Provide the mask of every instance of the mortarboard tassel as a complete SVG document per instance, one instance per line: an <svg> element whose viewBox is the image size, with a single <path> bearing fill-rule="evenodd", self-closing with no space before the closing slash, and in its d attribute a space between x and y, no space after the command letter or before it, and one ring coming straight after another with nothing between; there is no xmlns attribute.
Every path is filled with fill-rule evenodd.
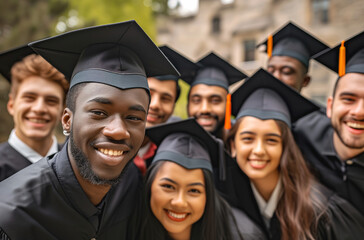
<svg viewBox="0 0 364 240"><path fill-rule="evenodd" d="M227 131L228 130L231 128L231 118L230 120L231 116L231 95L229 92L227 95L226 105L225 118L225 122L224 127Z"/></svg>
<svg viewBox="0 0 364 240"><path fill-rule="evenodd" d="M273 44L273 36L271 35L268 36L267 45L267 54L269 58L272 56Z"/></svg>
<svg viewBox="0 0 364 240"><path fill-rule="evenodd" d="M346 49L344 45L345 41L342 41L341 44L339 51L339 60L338 71L339 77L343 77L341 76L345 75L346 67Z"/></svg>

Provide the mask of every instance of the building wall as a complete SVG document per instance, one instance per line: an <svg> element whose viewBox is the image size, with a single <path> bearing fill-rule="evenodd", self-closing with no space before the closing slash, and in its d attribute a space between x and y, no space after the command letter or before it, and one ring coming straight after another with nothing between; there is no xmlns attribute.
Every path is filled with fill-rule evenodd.
<svg viewBox="0 0 364 240"><path fill-rule="evenodd" d="M254 61L245 61L245 52L244 41L253 41L257 44L265 40L269 34L273 33L288 22L292 21L331 47L348 38L364 30L364 5L361 0L235 0L232 4L224 5L218 0L200 0L198 12L191 16L161 16L157 18L158 33L157 38L159 44L167 44L195 61L196 61L212 50L246 73L252 74L260 67L266 67L267 55L256 49ZM326 103L326 99L331 93L336 75L315 61L310 62L310 74L312 78L310 85L303 90L303 94L322 103ZM220 31L213 33L212 21L216 17L220 19ZM327 22L322 22L320 6L327 9Z"/></svg>

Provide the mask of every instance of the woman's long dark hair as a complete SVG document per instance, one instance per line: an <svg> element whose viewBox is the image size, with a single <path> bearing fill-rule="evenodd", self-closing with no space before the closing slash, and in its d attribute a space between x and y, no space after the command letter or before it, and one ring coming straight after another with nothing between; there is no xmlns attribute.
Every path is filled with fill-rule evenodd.
<svg viewBox="0 0 364 240"><path fill-rule="evenodd" d="M215 189L212 175L209 171L202 169L205 181L206 195L206 204L204 213L200 220L193 224L191 234L191 239L214 240L228 240L232 239L232 235L230 229L229 221L231 212L229 205L223 200ZM150 166L145 177L145 186L144 197L145 217L142 225L141 234L141 239L146 240L155 240L171 239L163 226L154 215L150 207L151 187L157 173L165 161L158 161Z"/></svg>
<svg viewBox="0 0 364 240"><path fill-rule="evenodd" d="M282 240L295 239L315 239L319 219L323 216L323 212L318 210L324 208L316 197L311 194L312 186L312 178L300 150L296 144L291 131L287 124L279 120L275 120L281 132L282 138L282 145L283 149L279 168L282 181L282 196L277 206L276 215L279 220L282 234ZM227 136L226 142L229 144L234 140L235 135L243 118L239 118L231 129Z"/></svg>

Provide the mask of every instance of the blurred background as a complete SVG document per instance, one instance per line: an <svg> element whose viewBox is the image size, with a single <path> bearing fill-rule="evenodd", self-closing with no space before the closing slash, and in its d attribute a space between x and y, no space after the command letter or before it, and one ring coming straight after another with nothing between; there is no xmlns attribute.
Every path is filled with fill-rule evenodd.
<svg viewBox="0 0 364 240"><path fill-rule="evenodd" d="M348 38L364 30L364 5L362 0L102 0L1 0L0 5L0 51L4 51L32 41L84 27L135 19L157 45L168 45L195 62L212 50L241 70L249 75L255 72L258 68L266 66L267 57L263 50L254 47L291 20L331 47ZM331 93L337 75L311 60L310 71L312 78L310 85L303 90L303 95L325 105L327 98ZM9 83L0 76L0 142L7 140L9 134L13 126L12 120L6 109L6 104L8 99ZM182 85L182 93L175 110L175 115L186 118L186 97L188 90L188 85L180 81ZM57 136L62 140L60 125L57 130Z"/></svg>

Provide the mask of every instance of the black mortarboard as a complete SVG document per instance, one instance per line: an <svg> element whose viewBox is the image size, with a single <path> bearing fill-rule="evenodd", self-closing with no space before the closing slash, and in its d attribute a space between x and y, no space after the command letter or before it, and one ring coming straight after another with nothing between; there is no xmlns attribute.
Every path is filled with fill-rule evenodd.
<svg viewBox="0 0 364 240"><path fill-rule="evenodd" d="M313 36L309 33L300 28L291 22L287 24L273 35L263 42L256 46L266 45L268 56L286 56L294 58L298 60L308 68L310 58L316 54L328 48L328 46Z"/></svg>
<svg viewBox="0 0 364 240"><path fill-rule="evenodd" d="M246 116L252 116L261 119L274 119L284 121L289 127L293 121L294 122L300 118L311 112L319 109L319 107L307 99L302 96L296 91L277 79L269 73L262 69L260 69L252 76L246 80L244 84L237 89L232 95L232 113L237 119Z"/></svg>
<svg viewBox="0 0 364 240"><path fill-rule="evenodd" d="M247 77L245 74L212 52L198 61L200 68L195 77L191 78L185 79L186 82L190 84L191 87L198 84L204 84L212 86L218 86L223 88L228 91L229 86L234 83Z"/></svg>
<svg viewBox="0 0 364 240"><path fill-rule="evenodd" d="M69 79L71 79L71 87L82 82L97 82L107 84L121 89L136 88L143 88L148 90L147 77L151 76L166 75L178 75L178 72L164 55L135 21L128 21L119 23L93 27L73 31L53 37L28 44Z"/></svg>
<svg viewBox="0 0 364 240"><path fill-rule="evenodd" d="M167 46L159 46L160 49L174 66L178 71L180 74L180 76L176 75L168 75L156 76L155 78L159 79L160 80L173 80L177 81L179 79L190 78L194 76L198 68L199 68L198 65L193 62L184 56Z"/></svg>
<svg viewBox="0 0 364 240"><path fill-rule="evenodd" d="M364 73L364 31L363 31L338 45L331 49L322 52L314 56L315 61L316 60L341 76L347 73ZM343 66L343 70L342 75L339 70L340 61ZM339 53L342 52L342 54Z"/></svg>
<svg viewBox="0 0 364 240"><path fill-rule="evenodd" d="M215 168L220 165L224 166L223 161L224 148L222 141L214 137L203 129L193 118L188 119L176 122L161 124L157 126L151 127L146 130L146 134L158 147L157 151L153 159L153 163L162 160L172 161L182 166L187 169L192 169L201 168L206 169L212 172L214 167ZM225 171L223 166L221 172Z"/></svg>
<svg viewBox="0 0 364 240"><path fill-rule="evenodd" d="M22 60L25 57L31 54L35 53L31 48L26 45L24 46L19 47L0 53L0 72L10 83L11 81L11 69L13 65L17 62Z"/></svg>

